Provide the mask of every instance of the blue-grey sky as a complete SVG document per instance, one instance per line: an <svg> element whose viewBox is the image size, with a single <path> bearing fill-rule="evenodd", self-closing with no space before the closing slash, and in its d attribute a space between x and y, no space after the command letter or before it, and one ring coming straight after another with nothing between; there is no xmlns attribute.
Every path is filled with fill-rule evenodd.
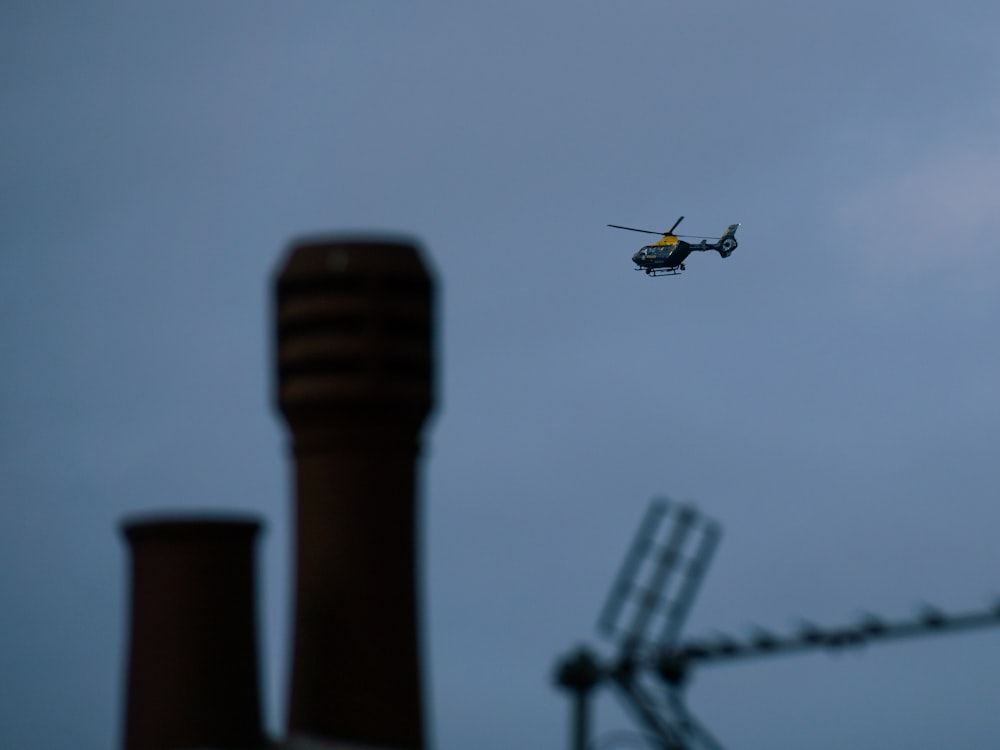
<svg viewBox="0 0 1000 750"><path fill-rule="evenodd" d="M995 41L1000 9L986 2L720 2L446 3L3 3L0 14L0 747L105 748L118 744L125 636L123 516L152 509L239 508L265 517L260 568L266 711L274 732L283 725L289 629L289 473L283 428L270 404L269 282L289 240L305 233L356 229L411 233L424 243L441 284L441 406L425 437L423 563L431 744L439 750L564 749L569 705L550 685L553 660L584 640L604 650L592 624L641 514L654 494L690 501L725 525L725 537L690 620L688 634L744 633L755 623L787 632L799 617L847 623L865 609L903 618L924 600L957 609L987 606L998 591L1000 368L1000 72ZM702 670L695 676L688 703L729 749L929 747L996 748L1000 631ZM680 278L648 279L628 261L645 236L605 228L607 222L664 230L682 213L688 233L711 234L742 221L734 256L695 255ZM599 698L598 735L630 725L609 694Z"/></svg>

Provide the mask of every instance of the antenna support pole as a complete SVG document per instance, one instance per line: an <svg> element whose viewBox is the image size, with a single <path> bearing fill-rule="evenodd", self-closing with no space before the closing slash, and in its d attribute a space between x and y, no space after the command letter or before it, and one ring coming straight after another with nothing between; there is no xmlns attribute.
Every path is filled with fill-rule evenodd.
<svg viewBox="0 0 1000 750"><path fill-rule="evenodd" d="M590 699L592 691L605 678L605 673L591 652L585 647L580 647L558 665L555 677L556 684L571 692L573 701L572 728L570 750L587 750L590 743Z"/></svg>

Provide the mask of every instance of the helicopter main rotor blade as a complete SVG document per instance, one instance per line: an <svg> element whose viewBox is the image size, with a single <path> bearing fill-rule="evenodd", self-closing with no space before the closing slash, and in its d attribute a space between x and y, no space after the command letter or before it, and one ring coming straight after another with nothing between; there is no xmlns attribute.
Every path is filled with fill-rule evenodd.
<svg viewBox="0 0 1000 750"><path fill-rule="evenodd" d="M663 236L674 236L684 238L714 240L721 239L717 236L683 235L678 235L674 234L674 230L684 218L682 215L667 232L658 232L619 225L609 224L607 226L620 229Z"/></svg>
<svg viewBox="0 0 1000 750"><path fill-rule="evenodd" d="M646 230L629 227L618 225L608 224L609 227L638 232L646 233L663 236L666 233Z"/></svg>

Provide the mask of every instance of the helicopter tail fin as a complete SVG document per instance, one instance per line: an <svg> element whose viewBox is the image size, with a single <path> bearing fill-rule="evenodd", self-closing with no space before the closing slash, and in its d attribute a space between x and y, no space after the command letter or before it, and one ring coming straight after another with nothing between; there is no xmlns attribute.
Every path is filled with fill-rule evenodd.
<svg viewBox="0 0 1000 750"><path fill-rule="evenodd" d="M727 257L735 250L738 245L735 234L740 225L738 222L729 226L716 244L715 248L723 258Z"/></svg>

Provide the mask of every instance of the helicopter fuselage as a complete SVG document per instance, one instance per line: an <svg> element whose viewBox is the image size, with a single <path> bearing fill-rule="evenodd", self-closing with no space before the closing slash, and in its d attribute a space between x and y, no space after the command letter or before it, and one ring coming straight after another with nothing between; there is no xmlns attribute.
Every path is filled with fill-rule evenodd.
<svg viewBox="0 0 1000 750"><path fill-rule="evenodd" d="M691 252L709 248L686 242L672 236L653 244L644 246L633 255L632 259L638 270L645 270L647 274L654 275L677 273L684 268L684 262Z"/></svg>

